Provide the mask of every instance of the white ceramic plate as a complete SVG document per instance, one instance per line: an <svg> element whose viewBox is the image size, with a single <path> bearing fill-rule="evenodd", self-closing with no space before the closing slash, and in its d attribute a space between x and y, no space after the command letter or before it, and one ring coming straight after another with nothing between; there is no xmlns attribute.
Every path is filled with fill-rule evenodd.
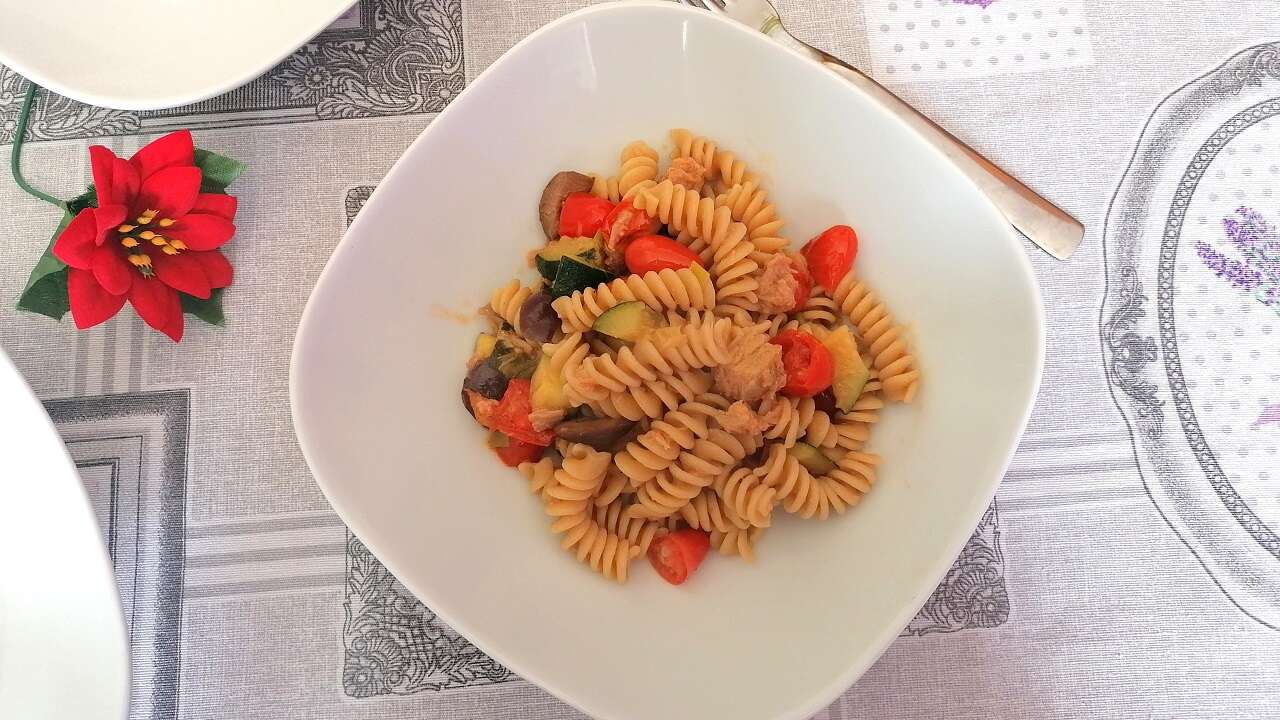
<svg viewBox="0 0 1280 720"><path fill-rule="evenodd" d="M567 16L528 37L484 73L434 121L391 171L334 253L310 300L296 338L291 381L294 419L301 445L322 489L351 528L390 569L449 624L515 671L591 714L606 719L802 718L822 708L872 663L932 592L986 508L1026 421L1038 385L1043 353L1042 307L1023 246L985 201L944 159L826 70L740 27L673 4L604 5ZM525 253L542 242L535 209L544 183L558 169L613 171L620 146L638 137L659 145L675 126L688 126L739 151L767 180L792 238L806 239L835 222L855 225L863 243L857 266L913 331L925 379L916 404L889 410L872 446L886 458L877 488L853 513L824 524L781 518L762 540L757 564L714 557L682 588L667 586L640 561L626 587L605 582L564 553L519 475L499 465L458 400L464 365L481 324L452 321L449 314L474 311L497 285L523 272Z"/></svg>
<svg viewBox="0 0 1280 720"><path fill-rule="evenodd" d="M0 0L0 62L46 88L86 103L124 110L143 110L167 108L199 101L243 85L269 69L339 17L354 0L117 0L55 0L48 2Z"/></svg>
<svg viewBox="0 0 1280 720"><path fill-rule="evenodd" d="M6 356L0 351L0 717L28 720L120 720L125 716L128 676L125 632L115 583L100 531L79 476L48 416Z"/></svg>

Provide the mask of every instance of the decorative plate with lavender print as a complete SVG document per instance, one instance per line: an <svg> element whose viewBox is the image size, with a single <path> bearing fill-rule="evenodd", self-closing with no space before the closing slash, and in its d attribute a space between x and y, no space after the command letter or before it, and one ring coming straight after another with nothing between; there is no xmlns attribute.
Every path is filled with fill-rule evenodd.
<svg viewBox="0 0 1280 720"><path fill-rule="evenodd" d="M1155 505L1234 604L1261 623L1280 630L1280 43L1249 48L1171 95L1153 112L1110 208L1105 234L1108 288L1101 316L1101 337L1112 394L1129 424L1144 482Z"/></svg>

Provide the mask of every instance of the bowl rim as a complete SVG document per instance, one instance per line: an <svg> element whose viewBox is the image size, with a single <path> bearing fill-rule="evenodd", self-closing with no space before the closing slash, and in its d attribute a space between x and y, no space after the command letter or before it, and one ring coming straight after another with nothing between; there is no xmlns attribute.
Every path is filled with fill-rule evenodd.
<svg viewBox="0 0 1280 720"><path fill-rule="evenodd" d="M860 678L880 658L932 594L959 555L992 500L1018 448L1037 401L1043 377L1046 348L1046 325L1042 292L1022 239L990 202L983 202L983 211L1003 229L1002 237L1016 257L1034 307L1035 333L1034 374L1025 406L1017 419L1015 441L1000 462L1000 469L975 495L971 523L948 544L929 579L855 659L809 699L793 706L778 720L803 720L824 709ZM807 57L740 23L715 18L705 11L662 0L625 0L586 7L556 18L520 40L474 78L432 123L455 111L463 98L490 73L519 57L521 49L563 26L602 16L649 10L677 17L709 19L720 24L722 31L740 34L761 47L781 49L811 62ZM370 543L358 528L363 526L358 513L344 512L334 500L326 481L315 470L308 441L304 436L305 421L299 414L300 341L315 322L314 291L324 283L340 253L350 250L349 238L358 234L368 213L362 211L345 231L315 283L299 322L291 352L289 385L291 417L299 447L318 486L340 518L375 557L381 557L376 542ZM614 718L613 714L585 703L564 690L555 682L547 681L539 669L508 657L486 632L432 605L431 609L445 623L517 675L550 692L560 700L593 717ZM378 191L406 170L407 160L431 129L429 124L400 155L369 198L366 208L378 197ZM885 109L868 101L854 85L841 83L874 110L883 114L914 135L915 131ZM431 606L429 589L410 579L401 579L402 584L423 603ZM813 62L814 71L829 73L834 80L844 80L834 73ZM945 153L919 138L919 142L945 160ZM960 170L946 160L946 165L959 176Z"/></svg>
<svg viewBox="0 0 1280 720"><path fill-rule="evenodd" d="M200 102L239 88L255 80L286 59L301 47L325 30L360 0L307 0L311 2L332 2L332 10L317 17L316 21L290 34L291 39L279 46L278 50L248 65L246 69L233 76L192 88L176 89L153 94L143 91L128 95L77 86L76 80L50 73L47 63L36 62L30 63L20 55L14 55L8 48L0 47L0 62L34 84L68 98L85 104L123 111L140 112L163 110Z"/></svg>

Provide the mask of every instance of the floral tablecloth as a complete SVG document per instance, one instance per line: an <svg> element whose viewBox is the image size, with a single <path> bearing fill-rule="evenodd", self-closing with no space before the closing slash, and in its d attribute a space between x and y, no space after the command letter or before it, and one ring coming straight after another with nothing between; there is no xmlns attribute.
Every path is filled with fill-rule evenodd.
<svg viewBox="0 0 1280 720"><path fill-rule="evenodd" d="M1280 718L1280 55L1280 9L1273 0L1155 3L1132 0L794 0L781 3L784 18L801 36L863 67L1083 220L1090 230L1078 257L1061 264L1027 246L1043 289L1050 334L1044 385L1031 424L995 502L939 589L883 658L819 718ZM132 630L134 720L301 718L567 718L580 714L486 657L410 596L343 526L313 484L290 430L286 363L298 317L317 275L346 227L398 154L471 79L527 32L583 3L551 0L363 0L336 24L257 80L222 97L165 112L115 112L49 96L37 107L25 156L32 182L68 198L89 182L84 149L92 140L125 155L168 128L191 127L200 143L251 163L236 187L241 201L225 330L192 325L178 346L124 315L87 333L12 309L28 271L48 240L54 212L1 181L0 340L55 418L100 513ZM11 142L25 81L0 67L0 144Z"/></svg>

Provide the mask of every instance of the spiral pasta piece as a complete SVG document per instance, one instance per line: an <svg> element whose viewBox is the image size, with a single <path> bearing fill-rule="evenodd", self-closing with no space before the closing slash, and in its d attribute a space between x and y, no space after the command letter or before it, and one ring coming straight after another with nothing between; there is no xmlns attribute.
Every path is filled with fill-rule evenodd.
<svg viewBox="0 0 1280 720"><path fill-rule="evenodd" d="M831 448L837 446L840 438L840 427L827 412L815 409L808 422L803 429L803 437L804 441L818 448Z"/></svg>
<svg viewBox="0 0 1280 720"><path fill-rule="evenodd" d="M556 525L556 531L564 534L561 545L566 550L575 553L577 559L609 579L624 583L628 577L630 560L639 554L629 541L604 529L589 514L583 513L562 518Z"/></svg>
<svg viewBox="0 0 1280 720"><path fill-rule="evenodd" d="M554 480L555 466L553 461L549 458L544 457L536 462L525 462L518 465L518 471L526 478L530 492L541 497L545 498L545 490Z"/></svg>
<svg viewBox="0 0 1280 720"><path fill-rule="evenodd" d="M720 187L731 188L749 183L754 184L759 183L756 175L748 170L747 164L734 153L722 148L715 150L713 161L713 177Z"/></svg>
<svg viewBox="0 0 1280 720"><path fill-rule="evenodd" d="M630 504L621 500L616 500L596 509L594 519L597 524L608 532L626 540L631 546L634 555L640 555L647 551L653 539L668 532L666 524L659 521L647 520L633 516L629 511Z"/></svg>
<svg viewBox="0 0 1280 720"><path fill-rule="evenodd" d="M812 424L816 412L816 402L811 398L782 397L775 400L778 405L770 408L765 414L766 418L777 412L776 419L764 430L763 435L766 440L778 441L785 449L793 446ZM775 408L781 405L781 411Z"/></svg>
<svg viewBox="0 0 1280 720"><path fill-rule="evenodd" d="M603 484L612 462L611 455L580 444L560 444L564 458L561 468L554 471L551 481L544 490L544 507L547 514L554 518L551 528L553 533L564 535L560 545L565 549L574 552L579 560L609 578L622 582L626 581L630 559L634 556L630 543L625 539L608 532L593 519L591 498Z"/></svg>
<svg viewBox="0 0 1280 720"><path fill-rule="evenodd" d="M682 128L675 128L668 133L674 147L671 155L672 159L685 157L693 159L705 168L712 169L715 165L717 146L715 142L705 137L695 135L689 130Z"/></svg>
<svg viewBox="0 0 1280 720"><path fill-rule="evenodd" d="M696 440L692 449L681 453L677 461L667 469L658 473L638 489L633 512L638 516L656 519L667 517L677 512L703 489L711 485L718 475L726 471L756 449L758 445L753 437L734 435L714 426L705 438Z"/></svg>
<svg viewBox="0 0 1280 720"><path fill-rule="evenodd" d="M820 287L815 285L812 289L809 297L801 309L796 315L796 319L802 324L813 324L828 328L834 327L842 322L840 311L835 301L826 294Z"/></svg>
<svg viewBox="0 0 1280 720"><path fill-rule="evenodd" d="M732 320L715 316L712 312L702 313L691 311L688 316L671 318L673 324L666 328L659 328L634 344L634 352L637 359L661 374L668 375L680 370L689 370L715 367L729 361L728 346L732 340L735 330Z"/></svg>
<svg viewBox="0 0 1280 720"><path fill-rule="evenodd" d="M772 512L777 499L777 490L763 482L760 477L748 468L739 467L727 474L722 474L713 485L714 491L721 497L733 516L739 518L747 525L754 527L766 527L771 524Z"/></svg>
<svg viewBox="0 0 1280 720"><path fill-rule="evenodd" d="M593 499L593 503L597 508L607 506L617 501L623 492L629 489L629 478L615 465L609 468L606 475Z"/></svg>
<svg viewBox="0 0 1280 720"><path fill-rule="evenodd" d="M548 370L553 377L563 379L568 371L578 365L589 354L590 349L583 341L583 333L573 333L567 335L559 342L543 344L542 349L545 356L547 356Z"/></svg>
<svg viewBox="0 0 1280 720"><path fill-rule="evenodd" d="M748 236L755 248L754 260L762 266L772 254L784 251L789 241L779 236L784 222L779 218L775 206L767 201L767 192L759 188L755 182L749 181L741 184L734 184L724 193L716 197L716 204L729 208L733 220L741 222L747 227Z"/></svg>
<svg viewBox="0 0 1280 720"><path fill-rule="evenodd" d="M546 490L549 497L556 501L571 503L582 501L584 509L586 501L596 494L604 480L613 458L610 453L597 451L584 444L571 443L562 446L563 459L560 467L553 474L554 481Z"/></svg>
<svg viewBox="0 0 1280 720"><path fill-rule="evenodd" d="M598 415L636 421L659 418L667 411L676 409L681 403L690 400L708 391L712 383L710 375L703 371L686 371L610 395L599 400L578 402L589 407ZM567 389L571 403L577 402Z"/></svg>
<svg viewBox="0 0 1280 720"><path fill-rule="evenodd" d="M678 128L670 131L669 135L673 145L672 158L688 157L696 161L705 168L709 168L709 178L718 181L720 185L726 187L757 180L756 176L748 171L746 164L732 152L719 148L717 144L708 138L696 135L686 129Z"/></svg>
<svg viewBox="0 0 1280 720"><path fill-rule="evenodd" d="M891 401L912 402L917 391L920 375L902 327L896 324L885 306L870 289L849 272L830 295L841 310L857 328L862 341L866 344L874 367L878 370L885 397Z"/></svg>
<svg viewBox="0 0 1280 720"><path fill-rule="evenodd" d="M733 298L739 298L736 302L754 305L754 291L758 288L757 273L760 267L751 257L755 248L747 237L746 225L732 220L728 207L716 207L714 201L669 180L665 180L652 187L638 192L633 200L636 206L668 225L674 231L687 231L688 235L703 242L690 244L691 249L698 253L708 267L719 297L724 303Z"/></svg>
<svg viewBox="0 0 1280 720"><path fill-rule="evenodd" d="M592 181L591 194L599 198L613 202L619 202L621 195L618 176L607 177L591 174Z"/></svg>
<svg viewBox="0 0 1280 720"><path fill-rule="evenodd" d="M637 359L630 348L624 347L615 355L592 355L585 358L577 366L566 371L565 378L567 389L573 396L589 400L599 400L611 394L657 381L661 376L650 367Z"/></svg>
<svg viewBox="0 0 1280 720"><path fill-rule="evenodd" d="M721 495L711 488L704 488L692 499L678 510L679 515L690 528L711 532L713 531L726 532L735 529L744 529L750 526Z"/></svg>
<svg viewBox="0 0 1280 720"><path fill-rule="evenodd" d="M735 528L724 532L711 531L710 536L711 547L717 550L719 554L727 556L740 556L748 562L753 562L755 558L755 546L764 529L759 527L754 527L743 530Z"/></svg>
<svg viewBox="0 0 1280 720"><path fill-rule="evenodd" d="M649 181L654 181L658 174L658 153L642 141L637 140L624 147L620 155L621 166L617 178L617 190L621 197L627 197L629 191L639 183Z"/></svg>
<svg viewBox="0 0 1280 720"><path fill-rule="evenodd" d="M768 450L764 464L754 471L765 485L776 489L779 502L786 511L807 519L815 517L826 519L830 511L830 500L824 488L794 456L782 444L771 444Z"/></svg>
<svg viewBox="0 0 1280 720"><path fill-rule="evenodd" d="M692 401L686 402L653 423L647 431L628 444L615 458L615 464L630 480L632 487L636 487L649 480L676 461L682 451L693 449L696 440L706 437L710 431L710 421L720 410L725 401L717 396L702 396Z"/></svg>
<svg viewBox="0 0 1280 720"><path fill-rule="evenodd" d="M517 334L521 333L520 320L520 311L525 301L536 291L532 288L522 286L518 280L513 280L507 284L495 290L491 296L489 306L497 315L514 328Z"/></svg>
<svg viewBox="0 0 1280 720"><path fill-rule="evenodd" d="M857 451L851 451L842 457L837 464L837 468L824 476L853 489L862 494L869 493L876 479L876 468L880 463L880 457L876 454Z"/></svg>
<svg viewBox="0 0 1280 720"><path fill-rule="evenodd" d="M703 310L715 307L717 294L711 279L701 268L666 269L651 271L642 275L630 275L553 300L552 306L562 322L562 328L566 334L587 331L601 314L619 303L638 300L643 302L655 311L674 310Z"/></svg>

